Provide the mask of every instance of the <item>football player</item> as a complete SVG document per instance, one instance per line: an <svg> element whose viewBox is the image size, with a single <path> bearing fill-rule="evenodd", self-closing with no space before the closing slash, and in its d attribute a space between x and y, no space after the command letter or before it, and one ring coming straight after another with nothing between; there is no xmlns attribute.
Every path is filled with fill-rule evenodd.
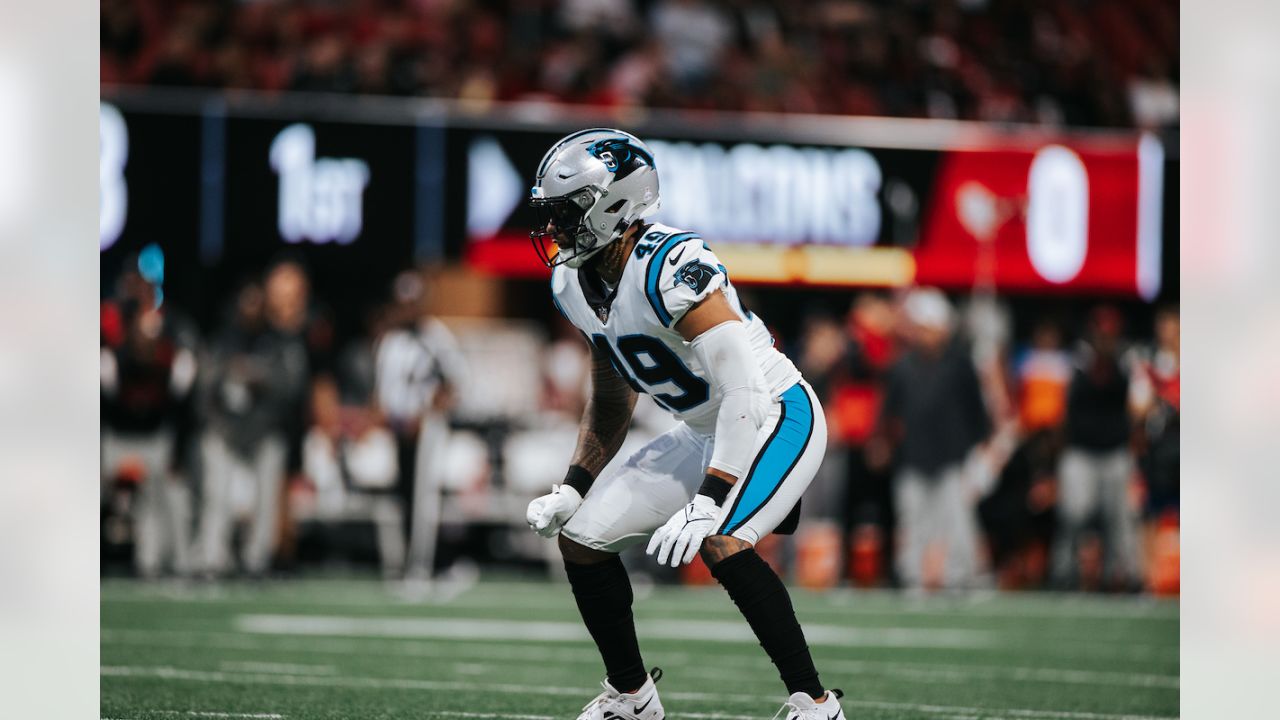
<svg viewBox="0 0 1280 720"><path fill-rule="evenodd" d="M635 136L613 129L587 129L564 137L545 154L538 168L530 202L539 222L531 237L543 262L552 268L551 289L558 310L585 335L592 352L592 392L581 422L579 440L564 482L530 504L526 519L538 534L558 538L573 594L584 622L602 656L607 674L603 692L586 706L579 720L660 720L665 714L654 684L661 671L644 671L632 614L633 593L619 551L648 537L647 553L673 568L700 555L739 609L778 670L789 694L787 718L842 720L838 691L828 692L821 683L784 584L753 547L786 520L792 525L799 500L821 463L826 443L825 419L817 397L790 360L776 349L763 321L742 305L723 265L697 234L646 221L659 207L659 182L652 152ZM641 391L682 422L646 445L612 474L600 474L622 444Z"/></svg>

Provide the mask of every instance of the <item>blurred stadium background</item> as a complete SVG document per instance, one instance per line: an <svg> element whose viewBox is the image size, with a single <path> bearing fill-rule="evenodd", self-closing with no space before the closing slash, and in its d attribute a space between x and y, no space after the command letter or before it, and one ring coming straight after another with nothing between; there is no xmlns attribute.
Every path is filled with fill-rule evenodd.
<svg viewBox="0 0 1280 720"><path fill-rule="evenodd" d="M587 390L587 348L552 306L523 203L536 162L555 138L586 126L624 127L653 146L665 196L658 220L701 232L726 264L735 284L824 399L832 440L796 535L762 542L761 551L796 588L801 617L830 631L814 652L849 678L860 717L1161 718L1178 714L1179 467L1178 4L1164 0L947 1L551 0L102 0L100 201L102 398L103 717L137 718L220 712L267 717L563 716L589 698L598 667L563 587L557 549L524 526L524 505L562 477ZM754 693L769 676L740 658L712 674L719 655L689 651L671 621L695 617L729 628L733 609L713 584L702 565L665 572L638 555L627 559L646 594L636 607L647 656L671 662L667 681L693 717L763 711L773 703L711 698L708 682ZM894 488L909 474L960 473L964 497L932 501L938 516L970 516L980 531L980 552L959 557L950 532L904 510ZM643 399L623 455L671 423ZM903 537L925 538L919 554L902 553ZM755 644L727 630L707 642ZM941 368L912 360L935 351Z"/></svg>

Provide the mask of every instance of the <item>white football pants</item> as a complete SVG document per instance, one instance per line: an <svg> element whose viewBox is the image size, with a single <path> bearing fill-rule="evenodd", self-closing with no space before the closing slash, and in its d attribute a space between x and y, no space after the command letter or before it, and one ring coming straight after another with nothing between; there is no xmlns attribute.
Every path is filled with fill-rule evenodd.
<svg viewBox="0 0 1280 720"><path fill-rule="evenodd" d="M598 478L562 532L569 540L600 551L617 552L644 539L687 504L699 488L714 450L714 437L700 435L683 423L650 441L616 470ZM793 508L817 472L825 452L827 436L826 422L819 402L809 385L802 380L783 393L780 402L775 402L757 436L754 457L745 476L737 481L723 504L715 533L729 535L754 544L777 527Z"/></svg>

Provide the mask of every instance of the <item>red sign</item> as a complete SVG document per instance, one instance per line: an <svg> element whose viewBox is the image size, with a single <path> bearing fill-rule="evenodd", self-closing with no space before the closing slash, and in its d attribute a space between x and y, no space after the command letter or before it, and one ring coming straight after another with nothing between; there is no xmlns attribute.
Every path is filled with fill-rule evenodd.
<svg viewBox="0 0 1280 720"><path fill-rule="evenodd" d="M953 288L986 285L1013 291L1113 293L1154 297L1159 288L1160 258L1160 184L1163 159L1157 141L1144 139L1127 148L1093 148L1051 144L1032 149L953 151L942 156L931 204L915 252L916 283Z"/></svg>

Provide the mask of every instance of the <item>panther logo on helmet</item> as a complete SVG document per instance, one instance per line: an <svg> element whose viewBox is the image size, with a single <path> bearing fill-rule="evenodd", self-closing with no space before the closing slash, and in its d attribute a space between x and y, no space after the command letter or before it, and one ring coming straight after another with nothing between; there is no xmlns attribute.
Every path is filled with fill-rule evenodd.
<svg viewBox="0 0 1280 720"><path fill-rule="evenodd" d="M615 174L615 179L624 178L636 169L646 166L651 167L656 167L652 156L647 149L632 144L630 138L622 138L618 137L599 140L591 144L587 149L588 153L604 162L607 169Z"/></svg>

